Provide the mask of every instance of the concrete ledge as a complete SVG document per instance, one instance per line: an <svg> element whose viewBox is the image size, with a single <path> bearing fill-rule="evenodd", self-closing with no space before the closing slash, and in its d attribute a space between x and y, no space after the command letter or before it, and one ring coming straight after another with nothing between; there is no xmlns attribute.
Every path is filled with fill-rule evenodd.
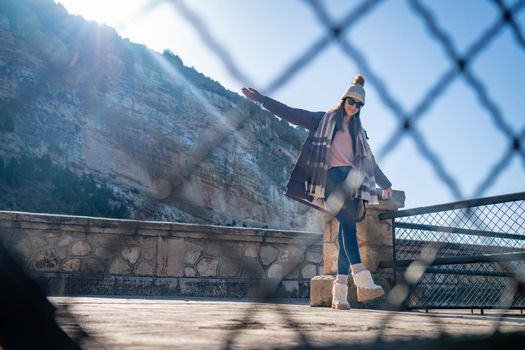
<svg viewBox="0 0 525 350"><path fill-rule="evenodd" d="M288 243L291 238L298 239L307 239L321 242L322 238L320 233L314 232L283 230L236 227L211 225L165 222L145 221L121 219L113 219L90 217L7 211L0 211L0 227L16 229L42 231L62 231L99 233L119 235L160 236L201 238L211 237L218 239L231 240L234 236L237 240L241 239L261 242Z"/></svg>

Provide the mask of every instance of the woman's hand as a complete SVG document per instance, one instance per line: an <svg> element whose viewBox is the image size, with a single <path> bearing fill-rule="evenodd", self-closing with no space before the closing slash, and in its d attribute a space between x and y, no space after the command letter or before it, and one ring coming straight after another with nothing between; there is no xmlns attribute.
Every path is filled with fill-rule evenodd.
<svg viewBox="0 0 525 350"><path fill-rule="evenodd" d="M249 88L243 87L241 90L244 95L249 99L257 102L261 102L264 96L261 94L256 90L252 88Z"/></svg>
<svg viewBox="0 0 525 350"><path fill-rule="evenodd" d="M391 187L382 191L382 200L386 200L392 196L393 195L393 191Z"/></svg>

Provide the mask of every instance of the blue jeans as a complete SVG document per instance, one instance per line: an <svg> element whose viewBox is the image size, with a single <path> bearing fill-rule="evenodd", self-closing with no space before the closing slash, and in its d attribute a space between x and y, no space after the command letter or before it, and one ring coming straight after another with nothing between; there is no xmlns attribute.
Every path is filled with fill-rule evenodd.
<svg viewBox="0 0 525 350"><path fill-rule="evenodd" d="M335 217L337 218L340 224L338 234L338 247L337 274L349 274L350 264L354 264L361 263L361 259L358 247L357 238L357 232L356 223L353 214L357 199L351 198L347 198L343 206ZM330 168L327 173L327 181L325 191L325 199L328 198L329 194L336 190L339 184L344 181L347 175L353 168L349 166L339 167Z"/></svg>

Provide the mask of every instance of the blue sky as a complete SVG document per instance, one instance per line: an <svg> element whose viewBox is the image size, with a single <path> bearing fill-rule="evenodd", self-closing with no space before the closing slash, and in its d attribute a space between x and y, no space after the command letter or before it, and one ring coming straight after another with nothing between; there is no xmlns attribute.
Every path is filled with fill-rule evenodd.
<svg viewBox="0 0 525 350"><path fill-rule="evenodd" d="M191 0L183 3L204 21L210 33L232 57L236 65L250 80L253 87L263 90L292 62L327 33L307 2L296 0ZM480 192L479 187L510 146L508 137L496 127L493 119L464 78L460 76L453 79L446 90L414 125L429 148L439 157L447 174L458 183L461 198L472 198L476 193L485 196L525 191L525 159L516 153L489 187ZM429 33L422 19L414 14L408 2L403 0L390 0L379 3L344 34L346 40L359 50L371 70L380 77L392 97L405 112L410 112L444 73L453 67L443 48ZM187 66L191 66L238 94L243 84L232 77L218 56L205 45L193 26L168 3L162 3L146 13L142 12L145 0L59 0L69 12L116 28L120 35L159 52L169 49L179 56ZM507 25L471 63L469 69L484 85L490 98L501 111L505 124L515 134L525 129L525 48L518 43ZM349 85L354 74L362 71L335 41L329 45L297 74L271 96L291 106L318 111L332 107ZM378 162L397 189L406 191L406 208L443 203L460 199L436 174L436 169L421 153L411 137L405 136L383 157L378 157ZM498 21L500 14L493 1L475 0L420 1L434 14L439 27L444 29L452 40L455 51L464 54L479 36ZM362 112L363 123L371 139L371 145L377 156L399 127L399 120L384 104L375 86L367 81L367 103ZM333 21L341 20L348 12L358 7L364 1L320 1ZM525 5L515 18L521 31L525 35ZM504 1L509 6L518 1Z"/></svg>

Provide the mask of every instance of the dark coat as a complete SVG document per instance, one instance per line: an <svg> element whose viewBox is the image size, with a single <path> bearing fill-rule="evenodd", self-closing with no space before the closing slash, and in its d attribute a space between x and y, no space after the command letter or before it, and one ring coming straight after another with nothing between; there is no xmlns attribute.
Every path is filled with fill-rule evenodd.
<svg viewBox="0 0 525 350"><path fill-rule="evenodd" d="M307 193L306 189L307 173L307 163L310 158L312 150L312 141L318 126L326 112L314 112L293 108L267 97L263 97L262 105L271 112L293 124L307 129L309 132L308 136L302 147L301 152L292 171L284 193L288 196L302 203L323 211L323 209L313 203L313 197ZM375 164L374 174L377 183L383 190L391 187L391 183L381 170L377 164Z"/></svg>

